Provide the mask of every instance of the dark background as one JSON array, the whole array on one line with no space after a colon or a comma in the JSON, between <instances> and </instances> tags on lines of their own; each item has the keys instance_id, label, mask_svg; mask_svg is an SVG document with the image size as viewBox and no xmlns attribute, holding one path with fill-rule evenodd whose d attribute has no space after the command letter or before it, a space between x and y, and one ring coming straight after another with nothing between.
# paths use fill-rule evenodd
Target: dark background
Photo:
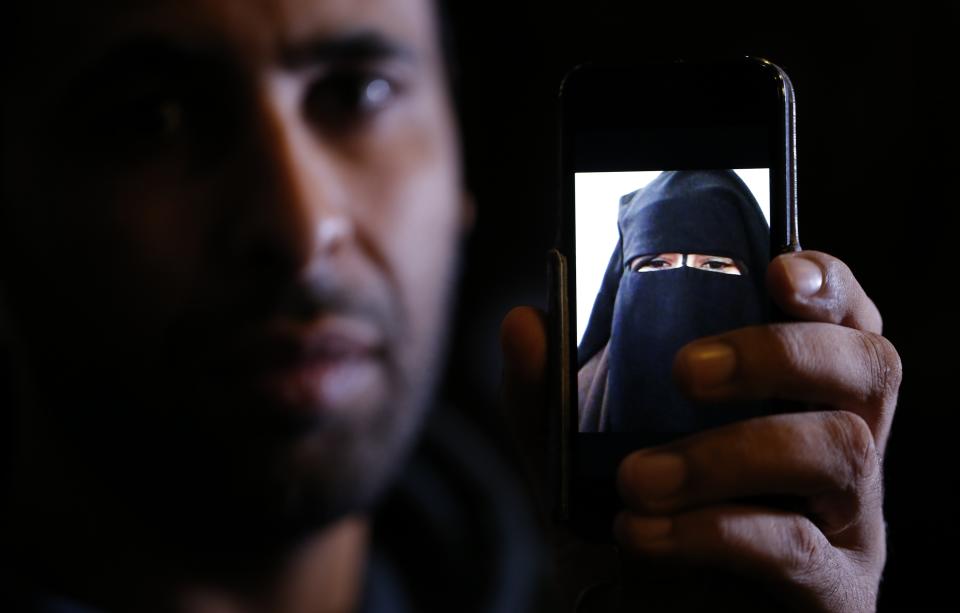
<instances>
[{"instance_id":1,"label":"dark background","mask_svg":"<svg viewBox=\"0 0 960 613\"><path fill-rule=\"evenodd\" d=\"M885 462L888 560L881 592L880 611L944 609L953 604L954 555L960 552L954 502L955 436L959 408L953 392L957 379L952 294L954 289L953 210L960 200L951 188L956 184L951 83L957 76L957 8L945 2L916 2L880 7L879 3L741 3L709 7L680 3L527 1L523 2L448 2L458 78L458 97L466 151L468 180L479 205L478 224L469 247L449 381L450 394L491 432L499 427L494 409L501 361L497 340L499 323L512 305L546 306L546 252L554 242L558 201L557 90L563 74L579 62L725 57L756 54L779 64L791 76L797 95L800 234L802 246L836 255L849 265L884 316L884 334L894 342L904 363L904 378Z\"/></svg>"}]
</instances>

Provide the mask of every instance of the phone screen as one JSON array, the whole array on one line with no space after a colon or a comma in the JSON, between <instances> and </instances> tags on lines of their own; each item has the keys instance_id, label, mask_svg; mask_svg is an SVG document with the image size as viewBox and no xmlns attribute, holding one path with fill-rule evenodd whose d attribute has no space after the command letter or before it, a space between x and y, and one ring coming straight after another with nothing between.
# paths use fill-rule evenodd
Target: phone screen
<instances>
[{"instance_id":1,"label":"phone screen","mask_svg":"<svg viewBox=\"0 0 960 613\"><path fill-rule=\"evenodd\" d=\"M767 303L763 279L770 254L770 168L726 169L581 172L574 176L576 272L578 431L582 433L629 433L639 437L635 442L655 443L755 414L760 407L739 406L732 411L703 407L684 397L671 380L674 354L690 341L744 326L768 322Z\"/></svg>"}]
</instances>

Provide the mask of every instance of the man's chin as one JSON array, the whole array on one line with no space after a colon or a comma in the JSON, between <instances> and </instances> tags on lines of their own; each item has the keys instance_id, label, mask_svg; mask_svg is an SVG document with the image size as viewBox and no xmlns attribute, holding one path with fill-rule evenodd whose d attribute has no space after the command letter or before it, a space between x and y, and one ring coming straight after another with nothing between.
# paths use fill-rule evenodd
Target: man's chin
<instances>
[{"instance_id":1,"label":"man's chin","mask_svg":"<svg viewBox=\"0 0 960 613\"><path fill-rule=\"evenodd\" d=\"M256 531L266 540L314 529L345 515L363 511L376 501L404 460L419 427L425 406L410 394L407 386L391 385L390 401L371 402L342 411L279 411L252 395L224 394L222 388L193 389L191 395L169 386L157 398L131 397L133 390L99 397L102 402L89 402L71 412L78 416L63 441L62 452L77 459L95 482L103 483L115 505L135 523L154 531L157 538L210 540L211 546L238 538L253 538Z\"/></svg>"},{"instance_id":2,"label":"man's chin","mask_svg":"<svg viewBox=\"0 0 960 613\"><path fill-rule=\"evenodd\" d=\"M373 436L368 431L352 437L342 435L334 442L326 432L316 436L308 435L299 441L279 465L276 482L281 483L283 508L279 512L287 521L307 528L328 523L346 515L368 512L390 485L406 459L412 445L415 432L410 428L397 427L388 432L377 432L382 436Z\"/></svg>"}]
</instances>

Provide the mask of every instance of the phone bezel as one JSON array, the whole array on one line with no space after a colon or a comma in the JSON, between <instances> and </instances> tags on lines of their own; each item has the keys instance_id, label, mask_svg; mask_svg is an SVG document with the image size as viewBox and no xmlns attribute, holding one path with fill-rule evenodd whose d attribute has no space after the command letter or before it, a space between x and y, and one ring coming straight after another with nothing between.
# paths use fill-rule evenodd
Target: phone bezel
<instances>
[{"instance_id":1,"label":"phone bezel","mask_svg":"<svg viewBox=\"0 0 960 613\"><path fill-rule=\"evenodd\" d=\"M754 167L748 146L742 152L722 150L724 129L752 131L752 124L762 123L771 177L771 255L800 249L797 213L796 133L795 97L792 84L784 70L766 59L747 57L733 60L655 63L621 66L580 64L566 75L560 88L561 198L558 246L550 254L551 374L551 406L557 409L552 427L554 434L556 509L558 519L574 523L583 535L609 539L609 526L597 526L596 517L583 511L582 498L597 497L598 491L585 492L582 476L577 483L577 439L578 433L576 311L574 173L590 170L617 170L721 168ZM697 146L684 145L653 152L638 147L635 152L627 148L631 135L647 131L657 109L667 114L669 123L697 112L686 129ZM583 151L602 134L614 135L613 152L596 147L589 155ZM610 448L611 460L619 453L615 445ZM680 103L670 97L688 97ZM763 122L753 119L757 110ZM609 514L602 509L598 516L605 517ZM759 143L759 131L752 140ZM700 141L700 134L712 134ZM657 97L643 98L645 92Z\"/></svg>"}]
</instances>

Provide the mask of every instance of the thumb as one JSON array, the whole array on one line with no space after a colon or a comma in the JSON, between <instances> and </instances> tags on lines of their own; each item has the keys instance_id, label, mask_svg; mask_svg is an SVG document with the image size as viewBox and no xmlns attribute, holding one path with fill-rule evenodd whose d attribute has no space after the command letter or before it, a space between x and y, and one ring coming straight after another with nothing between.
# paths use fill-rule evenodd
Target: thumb
<instances>
[{"instance_id":1,"label":"thumb","mask_svg":"<svg viewBox=\"0 0 960 613\"><path fill-rule=\"evenodd\" d=\"M546 478L548 439L546 396L547 329L545 313L532 307L514 307L501 322L500 340L503 357L503 368L500 395L500 402L503 418L512 432L516 449L524 464L536 497L541 497Z\"/></svg>"},{"instance_id":2,"label":"thumb","mask_svg":"<svg viewBox=\"0 0 960 613\"><path fill-rule=\"evenodd\" d=\"M546 362L546 315L539 309L528 306L518 306L510 310L501 322L500 337L501 347L504 354L506 370L516 378L530 383L541 382L545 374Z\"/></svg>"},{"instance_id":3,"label":"thumb","mask_svg":"<svg viewBox=\"0 0 960 613\"><path fill-rule=\"evenodd\" d=\"M500 341L503 354L502 397L505 409L511 412L529 413L544 404L547 351L546 317L542 311L533 307L522 306L513 308L502 321L500 331Z\"/></svg>"}]
</instances>

